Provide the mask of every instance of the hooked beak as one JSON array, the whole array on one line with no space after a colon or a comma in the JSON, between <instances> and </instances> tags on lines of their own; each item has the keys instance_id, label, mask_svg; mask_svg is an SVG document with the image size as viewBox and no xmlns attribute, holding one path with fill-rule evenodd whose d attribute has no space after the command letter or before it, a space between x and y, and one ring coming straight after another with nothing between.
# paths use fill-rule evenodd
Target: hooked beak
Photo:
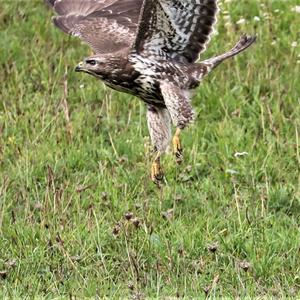
<instances>
[{"instance_id":1,"label":"hooked beak","mask_svg":"<svg viewBox=\"0 0 300 300\"><path fill-rule=\"evenodd\" d=\"M83 64L84 66L83 62L81 62L76 66L75 71L76 72L84 71L83 70Z\"/></svg>"}]
</instances>

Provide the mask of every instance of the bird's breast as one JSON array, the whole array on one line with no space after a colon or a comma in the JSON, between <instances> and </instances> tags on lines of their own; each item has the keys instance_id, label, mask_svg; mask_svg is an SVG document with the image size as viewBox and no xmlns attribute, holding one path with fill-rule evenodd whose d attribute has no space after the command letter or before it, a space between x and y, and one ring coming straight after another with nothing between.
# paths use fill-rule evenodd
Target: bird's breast
<instances>
[{"instance_id":1,"label":"bird's breast","mask_svg":"<svg viewBox=\"0 0 300 300\"><path fill-rule=\"evenodd\" d=\"M162 80L171 79L179 82L183 78L180 75L180 69L170 61L162 61L156 60L146 57L135 55L128 60L131 61L134 70L140 75L134 80L136 87L136 89L140 98L146 102L152 101L154 103L164 105L164 100L160 88L160 83Z\"/></svg>"}]
</instances>

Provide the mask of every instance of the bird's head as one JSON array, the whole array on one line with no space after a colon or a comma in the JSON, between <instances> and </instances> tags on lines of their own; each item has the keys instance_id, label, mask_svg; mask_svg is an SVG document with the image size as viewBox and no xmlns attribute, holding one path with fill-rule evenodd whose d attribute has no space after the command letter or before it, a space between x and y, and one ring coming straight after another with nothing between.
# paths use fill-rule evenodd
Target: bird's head
<instances>
[{"instance_id":1,"label":"bird's head","mask_svg":"<svg viewBox=\"0 0 300 300\"><path fill-rule=\"evenodd\" d=\"M100 77L104 74L106 70L109 66L108 61L104 58L96 56L92 56L85 59L76 66L75 71L78 72L84 72L92 75L96 77Z\"/></svg>"}]
</instances>

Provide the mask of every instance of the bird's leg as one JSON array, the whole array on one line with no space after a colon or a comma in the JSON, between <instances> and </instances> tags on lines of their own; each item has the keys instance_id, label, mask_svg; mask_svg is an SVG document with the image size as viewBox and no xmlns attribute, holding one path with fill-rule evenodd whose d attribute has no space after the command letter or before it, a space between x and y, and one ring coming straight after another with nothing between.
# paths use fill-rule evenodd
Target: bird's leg
<instances>
[{"instance_id":1,"label":"bird's leg","mask_svg":"<svg viewBox=\"0 0 300 300\"><path fill-rule=\"evenodd\" d=\"M164 108L159 108L151 106L148 106L147 113L147 121L150 135L152 144L155 150L154 159L152 162L151 171L151 177L152 181L158 185L163 178L163 173L162 168L160 162L161 157L166 150L172 138L171 133L171 119L168 110Z\"/></svg>"},{"instance_id":2,"label":"bird's leg","mask_svg":"<svg viewBox=\"0 0 300 300\"><path fill-rule=\"evenodd\" d=\"M176 157L176 161L179 165L183 159L182 153L182 149L179 137L181 130L185 128L192 122L194 114L190 101L189 96L189 92L181 88L177 85L169 81L162 81L160 84L160 88L167 108L170 114L173 123L176 127L176 131L173 140L173 150Z\"/></svg>"},{"instance_id":3,"label":"bird's leg","mask_svg":"<svg viewBox=\"0 0 300 300\"><path fill-rule=\"evenodd\" d=\"M155 154L154 160L153 160L151 168L151 179L155 184L159 185L162 180L163 180L163 176L164 176L162 168L160 162L160 158L161 154L158 150Z\"/></svg>"},{"instance_id":4,"label":"bird's leg","mask_svg":"<svg viewBox=\"0 0 300 300\"><path fill-rule=\"evenodd\" d=\"M177 164L181 164L183 160L182 148L180 140L180 135L181 129L178 127L177 126L176 130L175 134L174 134L172 142L173 142L173 152L176 158L176 160Z\"/></svg>"}]
</instances>

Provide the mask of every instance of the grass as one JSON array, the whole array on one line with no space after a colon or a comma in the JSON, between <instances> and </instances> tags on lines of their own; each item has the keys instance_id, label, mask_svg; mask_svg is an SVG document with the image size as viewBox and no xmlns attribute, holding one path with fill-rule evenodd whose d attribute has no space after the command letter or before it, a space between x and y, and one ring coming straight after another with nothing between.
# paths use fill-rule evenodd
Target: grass
<instances>
[{"instance_id":1,"label":"grass","mask_svg":"<svg viewBox=\"0 0 300 300\"><path fill-rule=\"evenodd\" d=\"M160 191L149 181L150 147L143 104L133 97L112 91L85 74L74 74L73 67L90 52L78 39L67 37L51 25L51 12L39 1L0 1L0 62L1 66L0 83L0 296L10 298L69 298L97 297L141 299L145 297L228 298L295 298L300 297L299 227L300 223L299 146L300 119L299 48L299 14L292 10L299 1L293 0L235 1L223 3L218 25L218 35L214 36L205 58L230 48L242 32L257 33L258 43L238 58L225 63L209 76L198 90L193 102L198 118L183 136L185 162L178 169L171 154L166 155L163 160L166 176L166 185ZM238 152L248 152L247 156L234 156ZM235 25L242 17L247 22ZM260 21L252 20L259 15Z\"/></svg>"}]
</instances>

